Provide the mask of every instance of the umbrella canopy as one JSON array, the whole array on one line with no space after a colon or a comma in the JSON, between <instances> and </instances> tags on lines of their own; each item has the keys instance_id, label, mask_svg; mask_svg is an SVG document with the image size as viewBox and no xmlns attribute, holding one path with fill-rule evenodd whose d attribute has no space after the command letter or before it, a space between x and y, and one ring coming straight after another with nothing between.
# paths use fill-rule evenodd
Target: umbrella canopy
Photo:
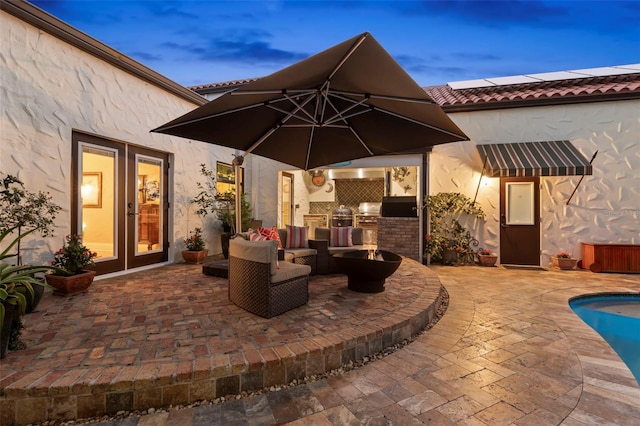
<instances>
[{"instance_id":1,"label":"umbrella canopy","mask_svg":"<svg viewBox=\"0 0 640 426\"><path fill-rule=\"evenodd\" d=\"M270 75L259 79L227 93L196 109L151 131L203 141L240 150L269 158L306 170L335 163L373 156L412 152L424 152L434 145L469 139L369 33L364 33ZM237 176L244 157L237 157L234 161ZM240 214L236 214L236 229L240 232ZM236 212L240 212L240 197L236 197Z\"/></svg>"},{"instance_id":2,"label":"umbrella canopy","mask_svg":"<svg viewBox=\"0 0 640 426\"><path fill-rule=\"evenodd\" d=\"M306 170L335 163L371 156L408 152L424 152L431 146L443 143L468 140L466 136L412 78L399 65L370 34L364 33L270 75L249 83L151 131L193 139L233 148L269 158Z\"/></svg>"}]
</instances>

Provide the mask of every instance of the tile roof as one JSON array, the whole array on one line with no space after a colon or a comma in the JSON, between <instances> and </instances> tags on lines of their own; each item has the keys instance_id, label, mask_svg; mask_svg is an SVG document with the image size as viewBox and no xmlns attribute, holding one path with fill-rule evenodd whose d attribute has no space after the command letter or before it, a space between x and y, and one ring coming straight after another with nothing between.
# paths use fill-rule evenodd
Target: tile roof
<instances>
[{"instance_id":1,"label":"tile roof","mask_svg":"<svg viewBox=\"0 0 640 426\"><path fill-rule=\"evenodd\" d=\"M640 72L631 74L578 78L565 80L545 81L504 85L493 85L485 87L454 89L449 85L433 86L424 88L428 95L446 111L451 112L467 110L509 108L520 106L525 106L598 101L617 99L640 99Z\"/></svg>"},{"instance_id":2,"label":"tile roof","mask_svg":"<svg viewBox=\"0 0 640 426\"><path fill-rule=\"evenodd\" d=\"M222 89L226 90L230 88L242 86L246 84L250 83L259 79L260 78L249 78L247 79L242 79L223 82L212 83L193 86L189 86L188 88L198 93L218 92Z\"/></svg>"},{"instance_id":3,"label":"tile roof","mask_svg":"<svg viewBox=\"0 0 640 426\"><path fill-rule=\"evenodd\" d=\"M452 112L532 106L589 102L626 99L640 99L640 73L615 74L610 75L590 76L575 78L527 82L523 82L515 84L496 84L488 80L480 87L456 88L458 83L424 87L425 92L447 112ZM253 82L260 78L251 78L193 86L188 88L202 95L208 93L218 93Z\"/></svg>"}]
</instances>

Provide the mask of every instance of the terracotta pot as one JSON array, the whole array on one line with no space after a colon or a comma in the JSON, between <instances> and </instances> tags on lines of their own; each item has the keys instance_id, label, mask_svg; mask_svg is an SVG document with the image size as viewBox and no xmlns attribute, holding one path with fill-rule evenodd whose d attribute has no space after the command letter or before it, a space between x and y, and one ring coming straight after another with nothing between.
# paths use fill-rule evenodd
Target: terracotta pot
<instances>
[{"instance_id":1,"label":"terracotta pot","mask_svg":"<svg viewBox=\"0 0 640 426\"><path fill-rule=\"evenodd\" d=\"M571 270L575 268L577 264L577 259L569 258L557 258L558 263L558 267L563 270Z\"/></svg>"},{"instance_id":2,"label":"terracotta pot","mask_svg":"<svg viewBox=\"0 0 640 426\"><path fill-rule=\"evenodd\" d=\"M63 276L51 274L46 274L46 280L49 285L55 288L53 292L54 295L65 296L71 296L86 291L92 283L96 273L95 271L87 270L83 270L83 272L72 276Z\"/></svg>"},{"instance_id":3,"label":"terracotta pot","mask_svg":"<svg viewBox=\"0 0 640 426\"><path fill-rule=\"evenodd\" d=\"M208 254L208 250L193 251L185 250L181 252L183 257L186 263L195 264L200 264L204 261Z\"/></svg>"},{"instance_id":4,"label":"terracotta pot","mask_svg":"<svg viewBox=\"0 0 640 426\"><path fill-rule=\"evenodd\" d=\"M480 265L485 266L493 266L496 264L497 260L497 256L495 255L486 255L478 254L479 261Z\"/></svg>"}]
</instances>

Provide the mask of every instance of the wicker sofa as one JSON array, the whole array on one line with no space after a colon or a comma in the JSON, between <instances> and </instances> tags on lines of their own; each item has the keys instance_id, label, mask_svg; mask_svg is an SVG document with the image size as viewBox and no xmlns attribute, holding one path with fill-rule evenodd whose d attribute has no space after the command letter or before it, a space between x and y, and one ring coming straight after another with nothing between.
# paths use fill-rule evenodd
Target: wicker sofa
<instances>
[{"instance_id":1,"label":"wicker sofa","mask_svg":"<svg viewBox=\"0 0 640 426\"><path fill-rule=\"evenodd\" d=\"M358 250L364 249L363 236L363 229L359 227L354 227L352 233L352 246L342 247L338 247L330 245L330 228L316 228L315 233L315 240L309 240L310 247L314 247L317 253L316 258L316 267L319 274L329 274L341 272L333 259L332 255L339 252Z\"/></svg>"},{"instance_id":2,"label":"wicker sofa","mask_svg":"<svg viewBox=\"0 0 640 426\"><path fill-rule=\"evenodd\" d=\"M284 248L283 259L289 262L301 265L306 265L311 267L311 276L322 272L317 272L317 250L312 240L309 240L309 247L301 248ZM278 228L279 237L283 246L287 240L287 230L282 228Z\"/></svg>"},{"instance_id":3,"label":"wicker sofa","mask_svg":"<svg viewBox=\"0 0 640 426\"><path fill-rule=\"evenodd\" d=\"M278 250L277 241L249 241L239 237L231 240L229 248L229 300L238 306L250 312L265 318L270 318L307 303L308 299L308 283L311 270L310 266L286 262L278 262Z\"/></svg>"}]
</instances>

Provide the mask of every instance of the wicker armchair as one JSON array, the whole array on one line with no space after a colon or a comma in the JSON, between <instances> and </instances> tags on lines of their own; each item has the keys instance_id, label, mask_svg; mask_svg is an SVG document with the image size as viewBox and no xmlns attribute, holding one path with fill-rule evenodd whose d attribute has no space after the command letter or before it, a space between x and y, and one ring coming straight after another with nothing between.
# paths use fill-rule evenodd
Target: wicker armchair
<instances>
[{"instance_id":1,"label":"wicker armchair","mask_svg":"<svg viewBox=\"0 0 640 426\"><path fill-rule=\"evenodd\" d=\"M307 303L308 299L308 281L312 267L285 262L277 263L278 254L277 241L248 241L241 238L235 238L230 241L229 254L229 300L238 306L250 312L265 318L270 318Z\"/></svg>"}]
</instances>

